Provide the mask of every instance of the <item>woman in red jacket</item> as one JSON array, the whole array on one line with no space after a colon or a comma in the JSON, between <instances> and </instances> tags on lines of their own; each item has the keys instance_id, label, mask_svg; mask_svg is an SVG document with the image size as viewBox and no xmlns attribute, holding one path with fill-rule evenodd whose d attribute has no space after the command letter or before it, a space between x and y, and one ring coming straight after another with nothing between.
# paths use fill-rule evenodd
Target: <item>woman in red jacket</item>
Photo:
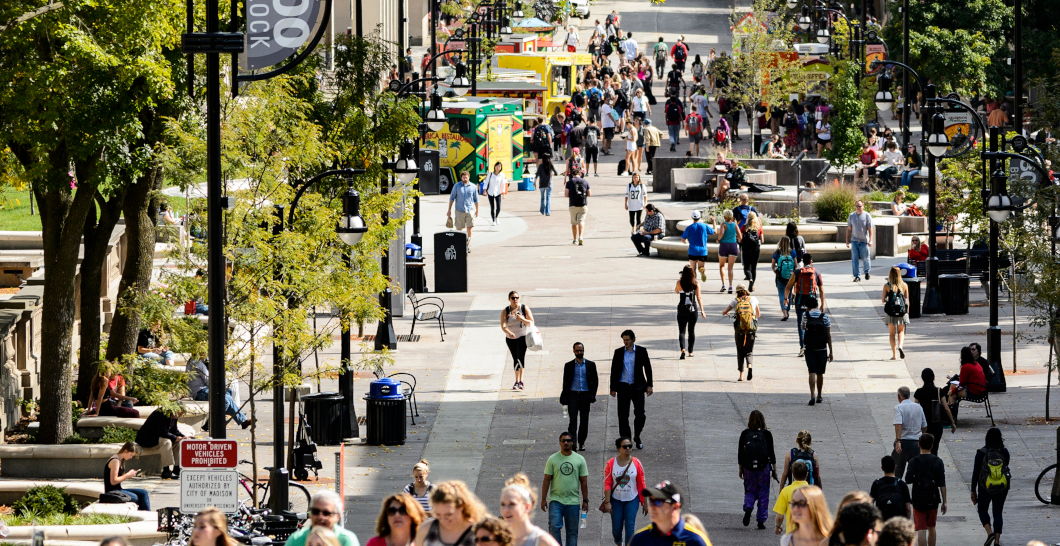
<instances>
[{"instance_id":1,"label":"woman in red jacket","mask_svg":"<svg viewBox=\"0 0 1060 546\"><path fill-rule=\"evenodd\" d=\"M927 260L929 252L926 244L921 243L919 237L915 236L912 239L912 244L908 252L907 263L914 265L919 261Z\"/></svg>"},{"instance_id":2,"label":"woman in red jacket","mask_svg":"<svg viewBox=\"0 0 1060 546\"><path fill-rule=\"evenodd\" d=\"M628 544L635 529L635 522L638 505L642 507L643 513L647 514L647 500L640 495L645 487L645 474L640 461L631 455L634 441L627 437L620 437L615 442L618 453L605 464L604 500L600 510L611 514L613 539L616 545ZM623 541L623 529L627 535Z\"/></svg>"}]
</instances>

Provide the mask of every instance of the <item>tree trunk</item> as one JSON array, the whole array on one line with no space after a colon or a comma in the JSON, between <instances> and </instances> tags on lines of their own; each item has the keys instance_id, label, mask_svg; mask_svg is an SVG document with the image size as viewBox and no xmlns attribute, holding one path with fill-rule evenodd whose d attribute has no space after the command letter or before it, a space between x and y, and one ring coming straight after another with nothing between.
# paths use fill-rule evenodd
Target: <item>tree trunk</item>
<instances>
[{"instance_id":1,"label":"tree trunk","mask_svg":"<svg viewBox=\"0 0 1060 546\"><path fill-rule=\"evenodd\" d=\"M111 326L106 357L110 361L125 355L135 353L137 336L140 329L140 314L130 302L136 297L145 293L150 287L155 245L155 222L158 206L158 198L153 196L153 190L160 189L163 176L161 167L156 166L129 185L122 208L126 220L127 254L118 291L119 301Z\"/></svg>"},{"instance_id":2,"label":"tree trunk","mask_svg":"<svg viewBox=\"0 0 1060 546\"><path fill-rule=\"evenodd\" d=\"M85 220L89 210L94 207L93 165L78 165L78 179L83 181L78 191L72 192L69 188L69 157L61 144L52 156L47 180L34 184L33 190L39 206L42 226L45 266L45 274L42 319L41 382L40 426L38 442L42 444L56 444L72 434L71 403L71 380L72 334L75 317L75 283L80 243Z\"/></svg>"},{"instance_id":3,"label":"tree trunk","mask_svg":"<svg viewBox=\"0 0 1060 546\"><path fill-rule=\"evenodd\" d=\"M83 244L84 248L81 264L80 297L81 332L79 356L77 400L85 407L90 396L89 389L92 379L96 375L100 358L101 321L100 302L102 289L103 269L111 236L120 215L122 203L124 199L123 191L119 190L118 194L105 202L97 196L97 201L100 205L100 218L96 219L96 207L90 207L84 226Z\"/></svg>"}]
</instances>

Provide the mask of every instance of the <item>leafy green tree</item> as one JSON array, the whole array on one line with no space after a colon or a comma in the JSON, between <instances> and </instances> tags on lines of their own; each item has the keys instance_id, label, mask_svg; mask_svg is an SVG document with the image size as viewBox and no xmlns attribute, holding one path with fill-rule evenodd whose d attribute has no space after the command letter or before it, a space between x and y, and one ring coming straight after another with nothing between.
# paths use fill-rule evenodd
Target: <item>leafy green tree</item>
<instances>
[{"instance_id":1,"label":"leafy green tree","mask_svg":"<svg viewBox=\"0 0 1060 546\"><path fill-rule=\"evenodd\" d=\"M830 93L829 102L834 109L830 117L833 150L826 149L824 154L833 165L843 170L854 166L858 161L866 139L861 127L865 122L867 111L867 105L862 91L855 82L855 75L862 69L858 62L844 61L833 58L832 62L836 67L836 71L829 80Z\"/></svg>"},{"instance_id":2,"label":"leafy green tree","mask_svg":"<svg viewBox=\"0 0 1060 546\"><path fill-rule=\"evenodd\" d=\"M745 23L745 28L751 31L739 36L739 52L730 59L722 62L718 69L728 82L723 91L726 97L748 107L764 102L770 106L783 106L787 104L790 94L797 89L798 83L793 73L801 66L797 56L793 56L794 33L794 19L786 9L773 14L775 2L771 0L755 0L750 13L751 19ZM744 15L733 14L735 25Z\"/></svg>"}]
</instances>

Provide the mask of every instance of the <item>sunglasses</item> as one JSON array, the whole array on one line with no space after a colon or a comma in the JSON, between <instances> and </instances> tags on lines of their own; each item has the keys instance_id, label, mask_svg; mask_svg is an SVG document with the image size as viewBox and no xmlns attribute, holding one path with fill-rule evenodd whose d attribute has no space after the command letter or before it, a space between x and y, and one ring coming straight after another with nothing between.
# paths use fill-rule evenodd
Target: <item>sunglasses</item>
<instances>
[{"instance_id":1,"label":"sunglasses","mask_svg":"<svg viewBox=\"0 0 1060 546\"><path fill-rule=\"evenodd\" d=\"M650 501L651 505L657 508L661 507L667 504L672 504L668 501L659 499L651 499Z\"/></svg>"},{"instance_id":2,"label":"sunglasses","mask_svg":"<svg viewBox=\"0 0 1060 546\"><path fill-rule=\"evenodd\" d=\"M395 507L396 506L391 506L386 509L387 514L392 516L399 514L404 515L408 515L407 509L403 506Z\"/></svg>"},{"instance_id":3,"label":"sunglasses","mask_svg":"<svg viewBox=\"0 0 1060 546\"><path fill-rule=\"evenodd\" d=\"M633 447L632 444L623 444L619 446L622 449L630 449Z\"/></svg>"},{"instance_id":4,"label":"sunglasses","mask_svg":"<svg viewBox=\"0 0 1060 546\"><path fill-rule=\"evenodd\" d=\"M508 299L512 300L518 300L521 298L518 296L513 296Z\"/></svg>"},{"instance_id":5,"label":"sunglasses","mask_svg":"<svg viewBox=\"0 0 1060 546\"><path fill-rule=\"evenodd\" d=\"M789 505L793 508L807 508L808 506L808 502L804 500L799 500L801 501L791 501Z\"/></svg>"},{"instance_id":6,"label":"sunglasses","mask_svg":"<svg viewBox=\"0 0 1060 546\"><path fill-rule=\"evenodd\" d=\"M568 438L569 439L561 439L560 442L563 443L573 443L573 440Z\"/></svg>"},{"instance_id":7,"label":"sunglasses","mask_svg":"<svg viewBox=\"0 0 1060 546\"><path fill-rule=\"evenodd\" d=\"M337 514L337 512L333 512L324 510L317 508L311 508L309 513L313 516L319 516L330 517Z\"/></svg>"}]
</instances>

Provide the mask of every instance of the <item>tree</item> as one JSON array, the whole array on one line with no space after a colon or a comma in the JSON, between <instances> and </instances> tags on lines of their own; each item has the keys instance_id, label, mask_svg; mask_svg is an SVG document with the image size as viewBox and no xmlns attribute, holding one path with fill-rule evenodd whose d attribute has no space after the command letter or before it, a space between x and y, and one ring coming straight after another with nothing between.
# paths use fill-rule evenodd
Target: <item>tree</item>
<instances>
[{"instance_id":1,"label":"tree","mask_svg":"<svg viewBox=\"0 0 1060 546\"><path fill-rule=\"evenodd\" d=\"M868 110L865 97L855 81L855 77L862 69L859 62L838 59L833 56L832 61L836 68L835 74L829 79L829 103L835 108L829 118L833 145L831 150L825 149L825 155L833 165L839 167L841 171L854 166L859 160L866 138L861 128L865 121Z\"/></svg>"},{"instance_id":2,"label":"tree","mask_svg":"<svg viewBox=\"0 0 1060 546\"><path fill-rule=\"evenodd\" d=\"M41 336L48 341L42 345L40 443L57 443L71 433L71 338L75 312L74 288L79 250L85 226L100 196L106 198L122 186L121 172L137 174L144 168L142 150L130 147L142 130L138 115L158 99L174 92L168 64L161 51L176 48L183 25L183 4L173 0L122 0L74 1L59 9L12 26L0 34L0 81L8 82L0 89L0 133L24 170L21 177L29 183L39 206L42 224L46 273ZM7 20L38 7L30 0L13 0L0 8L0 18Z\"/></svg>"},{"instance_id":3,"label":"tree","mask_svg":"<svg viewBox=\"0 0 1060 546\"><path fill-rule=\"evenodd\" d=\"M801 65L793 48L794 40L794 21L788 10L774 12L776 2L769 0L756 0L746 18L734 20L734 54L730 61L722 62L721 71L729 82L724 88L724 95L739 105L756 106L761 103L774 107L784 107L799 84L793 74Z\"/></svg>"}]
</instances>

